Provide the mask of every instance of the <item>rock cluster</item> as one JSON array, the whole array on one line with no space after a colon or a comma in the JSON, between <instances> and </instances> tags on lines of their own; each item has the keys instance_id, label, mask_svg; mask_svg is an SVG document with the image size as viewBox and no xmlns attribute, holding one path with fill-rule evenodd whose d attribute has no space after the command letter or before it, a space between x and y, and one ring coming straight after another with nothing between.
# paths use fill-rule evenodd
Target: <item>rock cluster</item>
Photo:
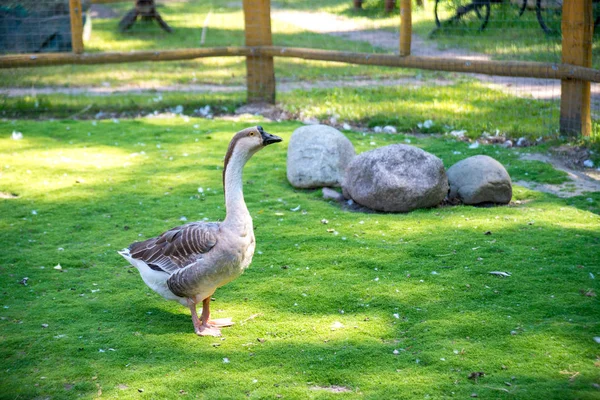
<instances>
[{"instance_id":1,"label":"rock cluster","mask_svg":"<svg viewBox=\"0 0 600 400\"><path fill-rule=\"evenodd\" d=\"M446 171L442 161L436 156L416 147L403 144L395 144L368 151L356 156L354 148L350 141L337 129L323 125L310 125L299 128L293 133L288 146L287 177L291 185L298 188L313 188L342 187L343 197L331 189L324 190L324 197L340 201L344 198L359 205L373 210L387 212L407 212L420 208L434 207L446 200L453 204L460 203L474 205L485 203L506 204L510 202L512 195L511 179L504 167L493 158L482 155L470 157L457 163Z\"/></svg>"}]
</instances>

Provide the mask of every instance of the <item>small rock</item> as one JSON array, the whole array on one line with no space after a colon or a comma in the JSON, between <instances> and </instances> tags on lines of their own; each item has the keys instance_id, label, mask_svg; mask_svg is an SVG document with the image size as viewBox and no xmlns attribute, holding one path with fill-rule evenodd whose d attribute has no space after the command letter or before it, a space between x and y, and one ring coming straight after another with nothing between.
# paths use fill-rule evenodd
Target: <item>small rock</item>
<instances>
[{"instance_id":1,"label":"small rock","mask_svg":"<svg viewBox=\"0 0 600 400\"><path fill-rule=\"evenodd\" d=\"M467 132L466 130L454 130L450 132L449 133L449 134L457 138L463 138Z\"/></svg>"},{"instance_id":2,"label":"small rock","mask_svg":"<svg viewBox=\"0 0 600 400\"><path fill-rule=\"evenodd\" d=\"M478 380L478 378L485 376L485 373L483 371L479 371L477 372L473 372L469 374L468 379L472 379L476 381Z\"/></svg>"},{"instance_id":3,"label":"small rock","mask_svg":"<svg viewBox=\"0 0 600 400\"><path fill-rule=\"evenodd\" d=\"M41 328L48 328L49 325L45 323L40 325L43 327Z\"/></svg>"},{"instance_id":4,"label":"small rock","mask_svg":"<svg viewBox=\"0 0 600 400\"><path fill-rule=\"evenodd\" d=\"M337 129L324 125L303 126L294 131L289 142L287 154L287 178L291 185L297 188L314 188L332 186L340 186L345 169L355 155L355 149L351 142Z\"/></svg>"},{"instance_id":5,"label":"small rock","mask_svg":"<svg viewBox=\"0 0 600 400\"><path fill-rule=\"evenodd\" d=\"M588 159L583 162L584 167L589 168L593 168L594 166L594 162L592 160Z\"/></svg>"},{"instance_id":6,"label":"small rock","mask_svg":"<svg viewBox=\"0 0 600 400\"><path fill-rule=\"evenodd\" d=\"M517 331L513 330L511 330L510 333L512 335L516 335L519 333Z\"/></svg>"},{"instance_id":7,"label":"small rock","mask_svg":"<svg viewBox=\"0 0 600 400\"><path fill-rule=\"evenodd\" d=\"M452 166L447 170L447 174L450 187L450 191L448 195L448 200L459 199L465 204L473 205L484 203L508 204L512 197L512 183L509 175L504 166L494 159L485 155L477 155L460 161Z\"/></svg>"},{"instance_id":8,"label":"small rock","mask_svg":"<svg viewBox=\"0 0 600 400\"><path fill-rule=\"evenodd\" d=\"M503 147L508 148L514 147L513 146L513 142L510 140L506 140L502 145Z\"/></svg>"},{"instance_id":9,"label":"small rock","mask_svg":"<svg viewBox=\"0 0 600 400\"><path fill-rule=\"evenodd\" d=\"M600 344L600 337L594 337L593 339L596 343Z\"/></svg>"},{"instance_id":10,"label":"small rock","mask_svg":"<svg viewBox=\"0 0 600 400\"><path fill-rule=\"evenodd\" d=\"M324 199L329 199L337 201L343 201L344 199L343 195L340 193L330 188L326 187L325 186L322 190Z\"/></svg>"},{"instance_id":11,"label":"small rock","mask_svg":"<svg viewBox=\"0 0 600 400\"><path fill-rule=\"evenodd\" d=\"M426 120L425 122L417 124L418 128L423 128L427 129L431 128L434 124L432 120Z\"/></svg>"},{"instance_id":12,"label":"small rock","mask_svg":"<svg viewBox=\"0 0 600 400\"><path fill-rule=\"evenodd\" d=\"M390 125L383 127L383 131L384 133L393 134L397 133L397 131L395 127L393 126L388 126Z\"/></svg>"},{"instance_id":13,"label":"small rock","mask_svg":"<svg viewBox=\"0 0 600 400\"><path fill-rule=\"evenodd\" d=\"M522 137L518 139L516 145L518 147L526 147L531 145L531 144L526 138Z\"/></svg>"},{"instance_id":14,"label":"small rock","mask_svg":"<svg viewBox=\"0 0 600 400\"><path fill-rule=\"evenodd\" d=\"M375 126L373 129L373 130L375 133L379 133L383 132L383 128L379 126Z\"/></svg>"},{"instance_id":15,"label":"small rock","mask_svg":"<svg viewBox=\"0 0 600 400\"><path fill-rule=\"evenodd\" d=\"M471 149L477 149L480 145L478 141L475 141L475 142L469 145L468 148Z\"/></svg>"}]
</instances>

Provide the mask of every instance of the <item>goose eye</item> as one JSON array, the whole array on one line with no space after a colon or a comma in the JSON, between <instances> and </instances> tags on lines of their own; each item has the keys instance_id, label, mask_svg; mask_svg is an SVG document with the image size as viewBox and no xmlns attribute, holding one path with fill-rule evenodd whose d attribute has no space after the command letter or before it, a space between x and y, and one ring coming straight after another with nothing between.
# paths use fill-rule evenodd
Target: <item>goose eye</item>
<instances>
[{"instance_id":1,"label":"goose eye","mask_svg":"<svg viewBox=\"0 0 600 400\"><path fill-rule=\"evenodd\" d=\"M250 131L249 136L254 136L255 134L255 132L251 132Z\"/></svg>"}]
</instances>

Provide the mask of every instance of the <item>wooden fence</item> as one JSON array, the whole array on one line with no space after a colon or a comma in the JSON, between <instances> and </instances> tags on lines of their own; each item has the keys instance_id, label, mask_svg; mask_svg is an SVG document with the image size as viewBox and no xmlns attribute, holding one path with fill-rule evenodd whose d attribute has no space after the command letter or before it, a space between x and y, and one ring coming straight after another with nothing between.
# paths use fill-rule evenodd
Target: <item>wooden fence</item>
<instances>
[{"instance_id":1,"label":"wooden fence","mask_svg":"<svg viewBox=\"0 0 600 400\"><path fill-rule=\"evenodd\" d=\"M51 65L120 63L146 61L169 61L208 57L245 56L247 69L247 102L263 101L271 103L275 101L276 89L273 57L288 57L312 60L343 62L352 64L371 65L519 77L529 77L561 80L560 129L563 134L589 136L591 132L590 82L600 83L600 70L592 69L592 41L593 29L592 0L564 0L562 16L563 37L562 42L562 64L519 61L485 61L411 56L412 23L411 18L411 0L401 0L399 56L391 55L333 51L272 46L270 11L270 0L243 0L246 46L154 51L141 51L85 54L82 39L81 0L70 0L73 52L69 53L25 54L0 56L0 68L31 67ZM92 0L99 3L114 2L123 0Z\"/></svg>"}]
</instances>

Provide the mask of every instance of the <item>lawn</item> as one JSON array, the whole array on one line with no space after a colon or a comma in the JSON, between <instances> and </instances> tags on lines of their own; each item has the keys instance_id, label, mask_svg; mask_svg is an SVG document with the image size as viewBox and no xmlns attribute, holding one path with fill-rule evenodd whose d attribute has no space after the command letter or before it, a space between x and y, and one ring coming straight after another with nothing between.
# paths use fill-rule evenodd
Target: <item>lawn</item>
<instances>
[{"instance_id":1,"label":"lawn","mask_svg":"<svg viewBox=\"0 0 600 400\"><path fill-rule=\"evenodd\" d=\"M0 399L33 398L73 399L80 398L281 398L295 399L468 398L473 394L486 399L597 399L600 380L600 348L593 338L600 336L600 307L596 296L600 271L600 193L564 199L514 186L513 204L503 207L479 208L460 206L420 210L407 214L369 214L350 212L322 199L321 191L296 191L286 181L286 142L299 123L174 117L108 120L0 121L0 215L0 283L1 287L0 340ZM285 142L265 149L251 160L245 171L245 196L256 227L257 252L248 272L215 293L214 317L232 317L237 324L224 330L224 338L201 338L194 335L188 310L151 292L116 251L132 242L154 236L183 222L203 219L222 220L225 214L221 181L223 155L233 132L258 122ZM489 154L506 165L512 178L558 183L566 178L547 164L519 160L519 151L490 146L468 149L468 144L441 137L346 133L359 152L406 140L442 158L447 167L469 155ZM491 275L490 270L511 272L507 279ZM23 132L23 140L11 140L11 131ZM469 380L478 371L486 375Z\"/></svg>"},{"instance_id":2,"label":"lawn","mask_svg":"<svg viewBox=\"0 0 600 400\"><path fill-rule=\"evenodd\" d=\"M422 88L399 86L356 88L313 89L309 91L295 90L277 94L280 107L296 118L315 118L329 123L331 117L356 125L369 127L391 125L404 132L443 133L453 130L466 130L469 137L477 138L485 132L493 134L498 132L513 138L524 136L534 139L555 134L558 118L558 105L556 101L540 101L532 99L514 97L472 81L464 81L447 85L435 85L423 77ZM83 118L92 118L99 113L106 115L134 116L140 113L152 113L156 111L172 109L179 105L187 115L208 103L216 114L233 113L245 100L245 92L186 93L170 93L130 94L114 94L110 96L79 95L75 96L56 94L19 97L0 97L0 105L4 117L15 118L67 118L74 115ZM430 119L436 124L429 129L419 129L418 124Z\"/></svg>"}]
</instances>

